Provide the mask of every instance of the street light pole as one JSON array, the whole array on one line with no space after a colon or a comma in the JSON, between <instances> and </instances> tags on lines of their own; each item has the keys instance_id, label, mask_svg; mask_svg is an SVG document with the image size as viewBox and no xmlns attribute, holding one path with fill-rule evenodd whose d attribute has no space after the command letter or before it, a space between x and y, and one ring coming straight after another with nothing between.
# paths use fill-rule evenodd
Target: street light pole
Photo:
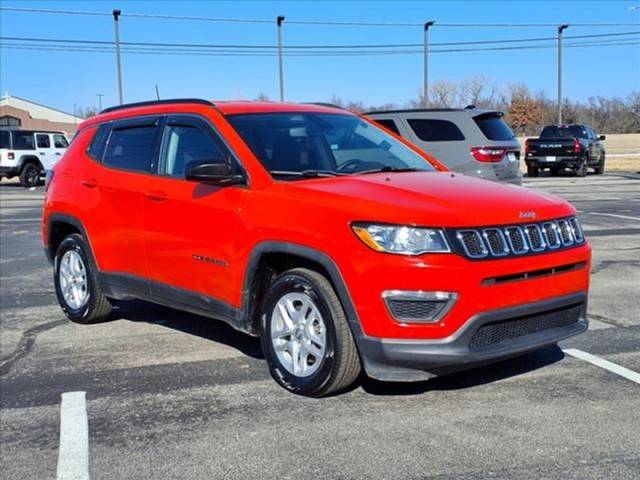
<instances>
[{"instance_id":1,"label":"street light pole","mask_svg":"<svg viewBox=\"0 0 640 480\"><path fill-rule=\"evenodd\" d=\"M119 104L122 105L123 103L122 70L121 65L120 38L119 31L119 18L121 14L121 10L116 9L111 13L113 14L115 31L116 54L117 66L118 88L119 100Z\"/></svg>"},{"instance_id":2,"label":"street light pole","mask_svg":"<svg viewBox=\"0 0 640 480\"><path fill-rule=\"evenodd\" d=\"M558 97L557 100L557 105L558 125L562 125L562 37L563 31L570 26L566 24L564 24L559 26L557 31L558 35L557 39L558 47L558 68L557 79L558 83L557 92Z\"/></svg>"},{"instance_id":3,"label":"street light pole","mask_svg":"<svg viewBox=\"0 0 640 480\"><path fill-rule=\"evenodd\" d=\"M104 94L99 93L95 94L97 95L99 102L99 112L102 111L102 96L103 98Z\"/></svg>"},{"instance_id":4,"label":"street light pole","mask_svg":"<svg viewBox=\"0 0 640 480\"><path fill-rule=\"evenodd\" d=\"M433 26L435 22L433 21L429 21L424 24L424 64L423 95L425 106L428 106L429 97L428 86L428 58L429 36L429 27Z\"/></svg>"},{"instance_id":5,"label":"street light pole","mask_svg":"<svg viewBox=\"0 0 640 480\"><path fill-rule=\"evenodd\" d=\"M277 19L278 52L279 70L279 85L280 101L283 102L284 100L284 84L283 61L282 38L282 28L285 18L284 16L278 16Z\"/></svg>"}]
</instances>

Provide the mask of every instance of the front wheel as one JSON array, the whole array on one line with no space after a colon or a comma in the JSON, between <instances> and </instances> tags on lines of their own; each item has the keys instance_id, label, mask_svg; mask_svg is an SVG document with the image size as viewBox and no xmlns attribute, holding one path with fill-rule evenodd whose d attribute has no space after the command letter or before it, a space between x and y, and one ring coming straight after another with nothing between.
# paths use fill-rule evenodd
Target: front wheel
<instances>
[{"instance_id":1,"label":"front wheel","mask_svg":"<svg viewBox=\"0 0 640 480\"><path fill-rule=\"evenodd\" d=\"M83 324L96 323L107 319L111 311L112 307L108 299L101 292L97 278L97 273L92 267L88 259L88 248L82 236L78 234L71 234L64 239L57 249L54 261L54 279L56 294L60 305L66 316L74 322Z\"/></svg>"},{"instance_id":2,"label":"front wheel","mask_svg":"<svg viewBox=\"0 0 640 480\"><path fill-rule=\"evenodd\" d=\"M275 279L267 292L261 313L260 331L262 347L273 378L283 387L297 394L315 397L327 396L344 390L354 383L361 371L359 356L342 306L330 282L322 275L312 270L297 268L285 272Z\"/></svg>"}]
</instances>

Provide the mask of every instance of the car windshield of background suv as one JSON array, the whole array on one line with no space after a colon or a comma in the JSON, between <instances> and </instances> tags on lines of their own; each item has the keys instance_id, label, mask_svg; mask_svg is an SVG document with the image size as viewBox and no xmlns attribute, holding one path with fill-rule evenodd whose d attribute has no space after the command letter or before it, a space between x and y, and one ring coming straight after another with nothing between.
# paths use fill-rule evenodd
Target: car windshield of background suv
<instances>
[{"instance_id":1,"label":"car windshield of background suv","mask_svg":"<svg viewBox=\"0 0 640 480\"><path fill-rule=\"evenodd\" d=\"M228 116L230 122L265 167L274 176L290 179L308 176L327 176L370 173L385 171L435 171L434 167L424 158L382 130L353 115L306 113L237 114Z\"/></svg>"}]
</instances>

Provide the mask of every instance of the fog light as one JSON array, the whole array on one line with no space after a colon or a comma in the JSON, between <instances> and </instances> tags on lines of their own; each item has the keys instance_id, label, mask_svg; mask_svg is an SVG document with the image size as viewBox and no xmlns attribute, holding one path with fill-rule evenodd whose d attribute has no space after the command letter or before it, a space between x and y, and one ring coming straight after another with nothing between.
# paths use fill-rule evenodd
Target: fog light
<instances>
[{"instance_id":1,"label":"fog light","mask_svg":"<svg viewBox=\"0 0 640 480\"><path fill-rule=\"evenodd\" d=\"M389 290L383 292L382 296L389 312L394 319L402 323L435 323L441 320L451 309L457 299L457 294L452 292L404 291L406 290Z\"/></svg>"}]
</instances>

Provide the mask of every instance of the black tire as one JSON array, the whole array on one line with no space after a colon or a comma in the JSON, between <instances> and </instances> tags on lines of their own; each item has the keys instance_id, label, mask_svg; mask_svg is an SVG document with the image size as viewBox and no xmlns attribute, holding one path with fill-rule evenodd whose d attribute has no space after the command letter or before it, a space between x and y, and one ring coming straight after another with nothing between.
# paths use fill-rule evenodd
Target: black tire
<instances>
[{"instance_id":1,"label":"black tire","mask_svg":"<svg viewBox=\"0 0 640 480\"><path fill-rule=\"evenodd\" d=\"M527 165L527 173L528 177L537 177L539 174L539 167L537 166L531 165Z\"/></svg>"},{"instance_id":2,"label":"black tire","mask_svg":"<svg viewBox=\"0 0 640 480\"><path fill-rule=\"evenodd\" d=\"M596 174L600 175L604 173L605 169L605 154L603 153L600 158L598 164L594 169L595 174Z\"/></svg>"},{"instance_id":3,"label":"black tire","mask_svg":"<svg viewBox=\"0 0 640 480\"><path fill-rule=\"evenodd\" d=\"M28 188L34 187L38 185L40 181L40 171L39 167L35 164L30 162L24 165L20 174L20 182L23 187Z\"/></svg>"},{"instance_id":4,"label":"black tire","mask_svg":"<svg viewBox=\"0 0 640 480\"><path fill-rule=\"evenodd\" d=\"M97 323L106 320L111 312L112 306L108 299L102 294L97 277L97 273L88 255L89 250L85 241L81 235L77 234L71 234L64 239L57 249L54 260L54 281L56 293L60 306L67 317L73 322L83 324ZM77 309L69 305L62 294L60 274L61 261L65 253L71 250L75 250L83 261L86 281L86 291L88 291L88 300Z\"/></svg>"},{"instance_id":5,"label":"black tire","mask_svg":"<svg viewBox=\"0 0 640 480\"><path fill-rule=\"evenodd\" d=\"M584 177L587 175L588 161L588 157L584 156L581 161L580 166L575 170L577 178L578 177Z\"/></svg>"},{"instance_id":6,"label":"black tire","mask_svg":"<svg viewBox=\"0 0 640 480\"><path fill-rule=\"evenodd\" d=\"M321 397L341 392L353 384L361 372L361 366L356 346L342 306L331 284L323 275L309 269L297 268L282 273L271 284L264 300L260 318L260 334L263 352L265 356L271 373L276 382L293 393L314 397ZM325 328L326 345L324 355L317 370L309 376L298 376L290 373L277 356L271 338L272 315L279 300L287 293L302 293L309 297L321 315Z\"/></svg>"}]
</instances>

